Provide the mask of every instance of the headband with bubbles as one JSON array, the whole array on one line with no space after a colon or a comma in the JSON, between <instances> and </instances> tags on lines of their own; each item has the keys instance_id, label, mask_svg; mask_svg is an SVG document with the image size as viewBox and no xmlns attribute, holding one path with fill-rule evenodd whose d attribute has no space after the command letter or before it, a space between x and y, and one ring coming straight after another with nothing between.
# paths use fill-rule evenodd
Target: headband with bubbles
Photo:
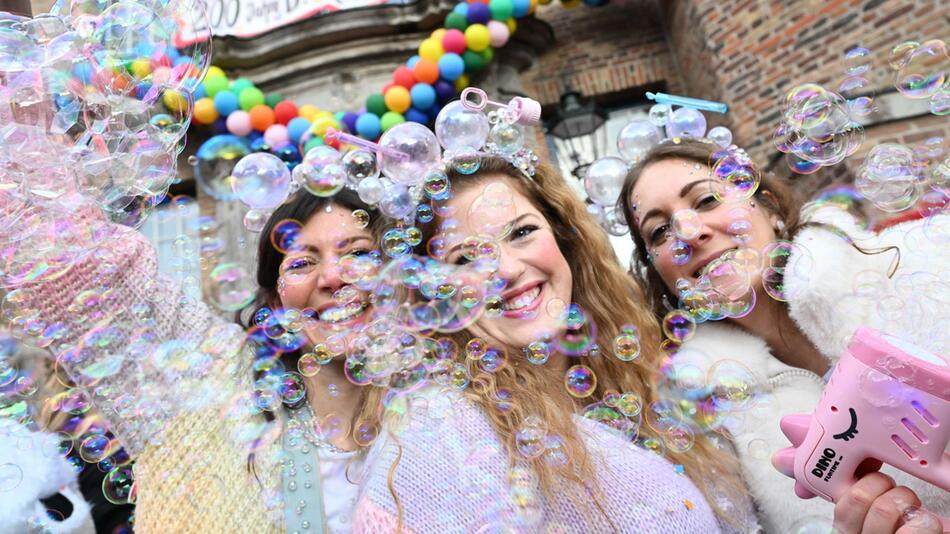
<instances>
[{"instance_id":1,"label":"headband with bubbles","mask_svg":"<svg viewBox=\"0 0 950 534\"><path fill-rule=\"evenodd\" d=\"M365 203L376 206L387 216L400 220L411 218L424 196L434 200L442 200L448 196L447 168L467 175L478 171L482 157L502 157L527 177L533 176L539 159L525 144L525 127L536 124L540 118L541 106L536 100L517 96L505 104L489 100L485 92L477 88L466 88L460 99L443 107L436 120L434 133L423 125L410 122L399 124L386 131L375 143L345 132L329 129L326 136L329 143L351 147L343 152L328 145L311 148L299 164L290 166L275 156L265 153L253 153L242 158L234 168L232 187L238 198L252 209L245 221L249 230L258 231L263 227L267 211L277 207L300 187L317 196L331 197L345 187L356 191Z\"/></svg>"}]
</instances>

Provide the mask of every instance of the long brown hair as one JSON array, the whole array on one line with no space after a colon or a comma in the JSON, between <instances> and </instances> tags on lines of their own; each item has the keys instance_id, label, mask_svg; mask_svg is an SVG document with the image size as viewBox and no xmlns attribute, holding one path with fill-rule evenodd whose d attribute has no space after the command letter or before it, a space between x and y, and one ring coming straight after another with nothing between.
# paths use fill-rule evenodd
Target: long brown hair
<instances>
[{"instance_id":1,"label":"long brown hair","mask_svg":"<svg viewBox=\"0 0 950 534\"><path fill-rule=\"evenodd\" d=\"M622 211L634 243L634 255L630 273L648 298L651 307L658 317L662 317L669 311L662 302L669 293L665 283L649 259L647 247L633 215L632 192L644 170L652 164L668 160L681 160L711 166L714 153L722 149L714 143L692 139L684 139L676 143L669 142L658 145L649 151L627 175L618 200L618 209ZM777 239L792 240L806 223L802 224L800 218L801 202L787 185L771 174L764 174L754 168L760 184L754 194L754 199L784 222L784 228L777 232ZM668 296L669 301L675 305L676 299Z\"/></svg>"},{"instance_id":2,"label":"long brown hair","mask_svg":"<svg viewBox=\"0 0 950 534\"><path fill-rule=\"evenodd\" d=\"M572 274L572 300L586 311L596 326L601 355L572 357L572 362L589 366L597 376L597 386L590 399L602 399L609 392L637 392L647 407L658 396L653 385L659 364L661 335L658 321L642 303L647 300L641 288L634 284L620 265L606 234L591 217L577 195L550 165L540 164L530 180L502 158L484 157L477 173L470 175L449 171L450 184L454 191L472 187L492 177L504 176L546 217L564 258L569 258ZM507 444L511 458L517 457L513 445L516 431L527 416L536 415L546 421L549 430L562 438L570 460L565 466L553 467L540 460L533 461L544 495L552 496L555 474L578 483L595 479L588 454L568 413L573 413L578 407L563 386L563 378L549 366L506 364L494 374L485 373L468 360L473 382L468 394L484 410L498 434ZM701 490L716 513L728 520L713 495L718 491L734 497L744 492L734 457L720 450L704 436L697 435L694 447L686 453L668 452L670 460L683 466L687 474ZM637 326L642 355L636 363L622 361L614 354L614 340L626 325ZM511 392L508 410L499 411L495 404L499 390ZM436 236L439 222L438 217L423 228L424 243ZM646 423L640 426L640 437L663 439L662 435ZM475 337L471 332L463 331L452 335L460 348ZM514 362L520 355L523 347L503 347ZM597 489L593 488L594 505L606 516L597 498Z\"/></svg>"}]
</instances>

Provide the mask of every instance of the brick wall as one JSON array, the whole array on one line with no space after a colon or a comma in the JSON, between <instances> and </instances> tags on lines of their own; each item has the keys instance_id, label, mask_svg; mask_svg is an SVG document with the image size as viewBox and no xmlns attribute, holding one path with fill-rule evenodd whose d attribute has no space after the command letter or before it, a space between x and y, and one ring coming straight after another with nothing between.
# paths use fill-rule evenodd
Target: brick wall
<instances>
[{"instance_id":1,"label":"brick wall","mask_svg":"<svg viewBox=\"0 0 950 534\"><path fill-rule=\"evenodd\" d=\"M900 142L912 146L936 135L950 139L950 121L925 114L894 120L888 117L875 118L866 128L867 139L859 151L842 165L807 176L792 175L771 142L785 94L796 85L812 81L834 90L844 77L843 55L848 49L861 45L872 51L872 69L866 76L877 94L893 91L895 74L886 62L891 47L906 40L950 39L950 3L943 0L616 0L606 7L567 9L556 3L540 7L536 15L554 28L556 45L538 57L535 65L522 76L525 91L547 105L554 104L567 85L589 96L603 96L650 84L665 83L669 92L726 102L731 107L728 116L706 114L711 125L722 124L732 128L737 143L748 149L755 160L769 167L777 174L791 178L804 196L810 196L833 183L850 180L868 149L881 142Z\"/></svg>"},{"instance_id":2,"label":"brick wall","mask_svg":"<svg viewBox=\"0 0 950 534\"><path fill-rule=\"evenodd\" d=\"M792 87L811 81L834 89L845 75L842 59L845 50L862 45L872 51L872 70L866 75L877 93L892 91L895 77L887 62L890 48L906 40L950 39L950 7L945 0L799 0L671 0L661 3L666 32L689 95L727 102L731 109L727 121L737 139L760 163L774 158L777 153L771 145L771 135L778 122L783 97ZM926 115L871 125L866 128L867 138L860 151L846 162L847 169L829 169L812 176L793 178L814 191L834 180L847 179L849 171L858 167L864 154L877 143L888 141L915 144L935 134L950 138L950 121ZM789 174L781 161L774 169L780 174Z\"/></svg>"},{"instance_id":3,"label":"brick wall","mask_svg":"<svg viewBox=\"0 0 950 534\"><path fill-rule=\"evenodd\" d=\"M555 104L567 85L587 96L604 95L663 81L667 83L670 91L682 90L683 86L660 19L661 14L656 2L649 0L614 0L611 4L600 8L579 7L574 9L565 9L557 2L547 6L540 6L535 16L552 26L557 45L537 57L535 65L521 76L525 92L545 105Z\"/></svg>"}]
</instances>

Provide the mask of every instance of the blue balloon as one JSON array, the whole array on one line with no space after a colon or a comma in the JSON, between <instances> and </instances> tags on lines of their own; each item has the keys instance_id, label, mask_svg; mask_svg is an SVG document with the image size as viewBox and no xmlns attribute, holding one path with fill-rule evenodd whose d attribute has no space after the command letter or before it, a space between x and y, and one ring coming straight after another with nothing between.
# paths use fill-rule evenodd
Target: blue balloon
<instances>
[{"instance_id":1,"label":"blue balloon","mask_svg":"<svg viewBox=\"0 0 950 534\"><path fill-rule=\"evenodd\" d=\"M289 137L294 143L299 142L302 136L310 129L311 125L309 121L301 117L295 117L288 122L287 127Z\"/></svg>"},{"instance_id":2,"label":"blue balloon","mask_svg":"<svg viewBox=\"0 0 950 534\"><path fill-rule=\"evenodd\" d=\"M471 24L487 24L491 18L489 5L478 2L476 2L469 5L466 17L468 22Z\"/></svg>"},{"instance_id":3,"label":"blue balloon","mask_svg":"<svg viewBox=\"0 0 950 534\"><path fill-rule=\"evenodd\" d=\"M372 113L367 112L359 116L356 122L356 128L358 135L364 138L372 140L377 138L381 133L381 122L379 117Z\"/></svg>"},{"instance_id":4,"label":"blue balloon","mask_svg":"<svg viewBox=\"0 0 950 534\"><path fill-rule=\"evenodd\" d=\"M453 81L459 78L464 72L465 66L463 58L459 55L454 53L445 53L438 61L440 77L446 80Z\"/></svg>"},{"instance_id":5,"label":"blue balloon","mask_svg":"<svg viewBox=\"0 0 950 534\"><path fill-rule=\"evenodd\" d=\"M416 65L421 58L419 55L412 55L407 62L407 67L411 69Z\"/></svg>"},{"instance_id":6,"label":"blue balloon","mask_svg":"<svg viewBox=\"0 0 950 534\"><path fill-rule=\"evenodd\" d=\"M215 107L221 116L228 116L239 108L238 96L229 90L222 90L217 93L214 98Z\"/></svg>"},{"instance_id":7,"label":"blue balloon","mask_svg":"<svg viewBox=\"0 0 950 534\"><path fill-rule=\"evenodd\" d=\"M415 84L410 91L412 106L420 110L425 110L429 108L435 103L436 97L436 91L431 85L419 82Z\"/></svg>"},{"instance_id":8,"label":"blue balloon","mask_svg":"<svg viewBox=\"0 0 950 534\"><path fill-rule=\"evenodd\" d=\"M469 7L467 2L461 2L454 7L452 11L467 17Z\"/></svg>"},{"instance_id":9,"label":"blue balloon","mask_svg":"<svg viewBox=\"0 0 950 534\"><path fill-rule=\"evenodd\" d=\"M176 58L171 58L169 59L173 59L173 65L176 66L182 65L184 64L189 65L193 64L190 57L181 56Z\"/></svg>"},{"instance_id":10,"label":"blue balloon","mask_svg":"<svg viewBox=\"0 0 950 534\"><path fill-rule=\"evenodd\" d=\"M205 88L203 83L198 83L196 88L194 90L194 99L197 100L201 98L207 97L207 92Z\"/></svg>"},{"instance_id":11,"label":"blue balloon","mask_svg":"<svg viewBox=\"0 0 950 534\"><path fill-rule=\"evenodd\" d=\"M408 121L419 123L424 125L428 123L430 119L429 115L425 112L414 108L411 108L404 113L404 118Z\"/></svg>"},{"instance_id":12,"label":"blue balloon","mask_svg":"<svg viewBox=\"0 0 950 534\"><path fill-rule=\"evenodd\" d=\"M530 7L530 0L513 0L513 16L516 18L520 18L528 14Z\"/></svg>"}]
</instances>

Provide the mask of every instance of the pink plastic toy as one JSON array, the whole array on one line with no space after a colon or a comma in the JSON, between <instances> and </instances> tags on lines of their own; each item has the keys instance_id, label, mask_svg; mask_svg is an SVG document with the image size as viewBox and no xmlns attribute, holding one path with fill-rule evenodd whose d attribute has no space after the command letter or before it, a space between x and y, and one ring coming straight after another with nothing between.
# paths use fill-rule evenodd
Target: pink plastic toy
<instances>
[{"instance_id":1,"label":"pink plastic toy","mask_svg":"<svg viewBox=\"0 0 950 534\"><path fill-rule=\"evenodd\" d=\"M950 360L929 352L897 338L868 328L859 328L835 369L813 415L788 415L781 420L781 429L793 445L773 455L773 466L795 480L795 493L803 499L818 495L834 503L860 476L877 470L885 463L945 490L950 490L950 453L945 452L950 436ZM950 529L950 518L940 518L945 530Z\"/></svg>"}]
</instances>

